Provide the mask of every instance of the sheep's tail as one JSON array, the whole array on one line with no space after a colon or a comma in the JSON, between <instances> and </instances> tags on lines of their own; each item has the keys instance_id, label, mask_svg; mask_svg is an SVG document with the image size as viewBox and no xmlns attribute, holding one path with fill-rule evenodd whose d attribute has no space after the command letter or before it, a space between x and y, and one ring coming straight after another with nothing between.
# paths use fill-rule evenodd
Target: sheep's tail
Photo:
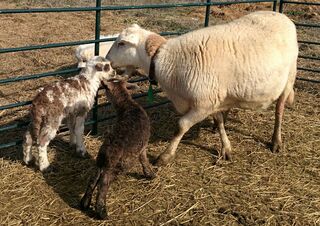
<instances>
[{"instance_id":1,"label":"sheep's tail","mask_svg":"<svg viewBox=\"0 0 320 226\"><path fill-rule=\"evenodd\" d=\"M286 100L286 103L290 106L292 106L294 101L294 90L293 87L289 94Z\"/></svg>"}]
</instances>

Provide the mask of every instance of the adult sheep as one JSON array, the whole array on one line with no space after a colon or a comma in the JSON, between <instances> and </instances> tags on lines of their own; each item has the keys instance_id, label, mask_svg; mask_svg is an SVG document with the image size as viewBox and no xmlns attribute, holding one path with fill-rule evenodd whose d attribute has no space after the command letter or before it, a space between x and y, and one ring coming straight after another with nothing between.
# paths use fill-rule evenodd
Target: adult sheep
<instances>
[{"instance_id":1,"label":"adult sheep","mask_svg":"<svg viewBox=\"0 0 320 226\"><path fill-rule=\"evenodd\" d=\"M143 29L137 25L133 25L122 31L106 56L111 62L112 67L123 67L127 65L132 65L143 68L149 74L150 78L155 79L166 93L178 112L184 115L179 120L179 132L175 135L167 149L159 156L157 164L163 165L174 159L177 147L184 134L194 125L212 114L218 127L222 145L222 149L220 153L224 159L230 159L231 145L225 131L222 112L226 111L234 107L249 109L266 108L277 99L275 115L275 123L272 141L272 151L279 151L281 147L281 124L285 103L293 101L294 94L293 87L296 75L298 48L295 24L285 15L274 12L261 11L249 14L226 24L199 29L166 41L158 35L150 31Z\"/></svg>"}]
</instances>

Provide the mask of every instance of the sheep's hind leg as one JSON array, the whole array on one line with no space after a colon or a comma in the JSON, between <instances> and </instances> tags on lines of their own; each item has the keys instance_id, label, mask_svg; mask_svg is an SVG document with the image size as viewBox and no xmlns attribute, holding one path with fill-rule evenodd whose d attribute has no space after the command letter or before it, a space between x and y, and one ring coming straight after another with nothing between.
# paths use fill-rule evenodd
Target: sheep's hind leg
<instances>
[{"instance_id":1,"label":"sheep's hind leg","mask_svg":"<svg viewBox=\"0 0 320 226\"><path fill-rule=\"evenodd\" d=\"M32 149L32 144L33 142L31 134L30 129L28 129L24 136L23 151L23 160L26 165L31 164L29 163L33 160Z\"/></svg>"},{"instance_id":2,"label":"sheep's hind leg","mask_svg":"<svg viewBox=\"0 0 320 226\"><path fill-rule=\"evenodd\" d=\"M146 148L144 148L144 149L140 155L139 158L139 160L143 168L143 170L144 174L147 179L154 179L156 176L153 170L146 153Z\"/></svg>"},{"instance_id":3,"label":"sheep's hind leg","mask_svg":"<svg viewBox=\"0 0 320 226\"><path fill-rule=\"evenodd\" d=\"M49 127L45 128L42 129L39 136L37 144L38 154L38 162L39 168L41 172L48 172L53 171L53 169L50 165L47 155L47 147L52 139L56 136L56 133L58 129L58 125L56 128Z\"/></svg>"},{"instance_id":4,"label":"sheep's hind leg","mask_svg":"<svg viewBox=\"0 0 320 226\"><path fill-rule=\"evenodd\" d=\"M80 207L83 209L88 209L90 205L92 197L92 195L97 184L101 176L101 170L102 169L98 168L94 177L91 177L91 178L88 185L86 192L82 198L80 202Z\"/></svg>"},{"instance_id":5,"label":"sheep's hind leg","mask_svg":"<svg viewBox=\"0 0 320 226\"><path fill-rule=\"evenodd\" d=\"M214 118L215 122L218 127L221 141L222 147L220 155L221 155L224 160L231 160L231 145L226 133L224 125L225 117L224 118L224 113L219 112L219 113L214 114Z\"/></svg>"},{"instance_id":6,"label":"sheep's hind leg","mask_svg":"<svg viewBox=\"0 0 320 226\"><path fill-rule=\"evenodd\" d=\"M100 178L98 186L98 192L96 202L96 212L99 219L104 219L107 217L106 198L107 193L110 185L113 180L114 180L115 176L115 172L110 171L112 170L108 170L103 172Z\"/></svg>"},{"instance_id":7,"label":"sheep's hind leg","mask_svg":"<svg viewBox=\"0 0 320 226\"><path fill-rule=\"evenodd\" d=\"M75 123L75 127L76 143L76 154L81 157L86 157L88 156L83 140L84 127L85 117L76 117Z\"/></svg>"},{"instance_id":8,"label":"sheep's hind leg","mask_svg":"<svg viewBox=\"0 0 320 226\"><path fill-rule=\"evenodd\" d=\"M274 131L272 139L272 152L278 152L280 151L282 146L281 131L281 124L284 111L285 103L287 96L286 96L282 94L279 98L276 105L275 118L275 122Z\"/></svg>"},{"instance_id":9,"label":"sheep's hind leg","mask_svg":"<svg viewBox=\"0 0 320 226\"><path fill-rule=\"evenodd\" d=\"M206 109L200 109L194 108L192 109L191 109L184 115L179 119L179 130L178 132L171 141L168 147L165 152L162 153L158 158L156 165L161 166L161 165L165 165L167 164L175 158L176 152L177 147L181 140L184 134L194 125L199 122L203 120L212 112Z\"/></svg>"}]
</instances>

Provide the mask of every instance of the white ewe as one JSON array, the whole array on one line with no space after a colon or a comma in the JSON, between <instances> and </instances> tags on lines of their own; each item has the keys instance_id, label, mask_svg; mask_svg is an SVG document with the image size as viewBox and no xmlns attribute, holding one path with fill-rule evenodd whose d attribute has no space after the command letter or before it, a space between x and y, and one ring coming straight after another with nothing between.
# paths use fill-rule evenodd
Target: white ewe
<instances>
[{"instance_id":1,"label":"white ewe","mask_svg":"<svg viewBox=\"0 0 320 226\"><path fill-rule=\"evenodd\" d=\"M273 146L272 151L278 151L281 147L281 124L285 102L292 102L294 94L293 87L296 75L298 49L296 29L294 23L284 15L279 13L262 11L252 13L229 23L200 29L166 41L156 34L141 28L137 25L133 25L122 31L107 55L107 59L111 61L111 65L115 68L131 65L144 69L150 77L157 81L173 103L178 112L184 115L179 119L179 131L174 137L166 151L159 156L158 165L165 164L174 159L177 147L184 134L195 124L205 119L208 115L213 114L219 129L222 145L221 155L226 159L230 158L231 145L225 131L222 113L234 107L254 109L265 108L277 100L274 131L272 140Z\"/></svg>"}]
</instances>

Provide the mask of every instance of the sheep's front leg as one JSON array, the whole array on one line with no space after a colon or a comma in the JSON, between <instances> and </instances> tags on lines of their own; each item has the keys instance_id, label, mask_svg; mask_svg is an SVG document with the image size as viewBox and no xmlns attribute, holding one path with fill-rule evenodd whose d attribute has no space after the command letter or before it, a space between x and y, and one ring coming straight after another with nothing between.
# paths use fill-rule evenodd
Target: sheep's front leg
<instances>
[{"instance_id":1,"label":"sheep's front leg","mask_svg":"<svg viewBox=\"0 0 320 226\"><path fill-rule=\"evenodd\" d=\"M112 181L113 181L115 177L115 173L111 170L108 170L103 172L100 178L98 186L98 192L96 202L96 209L97 215L99 219L104 219L107 217L106 198L107 193L110 185Z\"/></svg>"},{"instance_id":2,"label":"sheep's front leg","mask_svg":"<svg viewBox=\"0 0 320 226\"><path fill-rule=\"evenodd\" d=\"M83 142L83 138L84 128L85 117L79 117L81 116L77 117L76 118L75 123L75 127L76 145L76 154L81 157L85 157L87 156L87 152L85 146Z\"/></svg>"},{"instance_id":3,"label":"sheep's front leg","mask_svg":"<svg viewBox=\"0 0 320 226\"><path fill-rule=\"evenodd\" d=\"M99 168L98 168L94 177L91 178L89 183L85 194L82 198L80 202L80 206L82 209L86 209L89 208L91 201L93 192L95 188L96 187L99 180L100 179L102 170Z\"/></svg>"},{"instance_id":4,"label":"sheep's front leg","mask_svg":"<svg viewBox=\"0 0 320 226\"><path fill-rule=\"evenodd\" d=\"M179 119L179 130L178 132L171 141L166 151L161 154L158 159L156 165L160 166L161 165L165 165L167 164L175 158L176 152L177 147L181 140L184 134L194 125L199 122L203 120L212 112L206 109L200 109L194 108L190 110L187 113Z\"/></svg>"},{"instance_id":5,"label":"sheep's front leg","mask_svg":"<svg viewBox=\"0 0 320 226\"><path fill-rule=\"evenodd\" d=\"M215 123L218 127L221 141L222 147L220 155L226 160L231 160L231 153L230 155L231 149L231 145L226 133L224 125L224 113L219 112L219 113L214 114L214 117Z\"/></svg>"}]
</instances>

